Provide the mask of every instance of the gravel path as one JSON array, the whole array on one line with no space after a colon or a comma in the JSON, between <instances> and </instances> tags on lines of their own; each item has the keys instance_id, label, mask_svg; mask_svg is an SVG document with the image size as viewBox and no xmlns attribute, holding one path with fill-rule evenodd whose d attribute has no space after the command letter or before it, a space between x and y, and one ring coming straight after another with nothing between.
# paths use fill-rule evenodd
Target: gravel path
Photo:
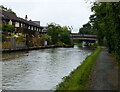
<instances>
[{"instance_id":1,"label":"gravel path","mask_svg":"<svg viewBox=\"0 0 120 92\"><path fill-rule=\"evenodd\" d=\"M118 70L118 65L114 58L110 55L108 54L107 49L103 48L102 49L102 50L98 57L96 64L96 65L93 71L94 71L92 75L91 74L91 78L90 87L89 85L88 90L118 90L118 72L119 68Z\"/></svg>"}]
</instances>

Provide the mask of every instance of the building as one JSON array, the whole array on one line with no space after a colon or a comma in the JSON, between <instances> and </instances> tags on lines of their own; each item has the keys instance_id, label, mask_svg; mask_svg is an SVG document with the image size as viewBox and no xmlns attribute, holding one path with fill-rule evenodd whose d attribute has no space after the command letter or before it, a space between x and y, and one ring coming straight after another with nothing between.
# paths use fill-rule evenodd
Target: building
<instances>
[{"instance_id":1,"label":"building","mask_svg":"<svg viewBox=\"0 0 120 92\"><path fill-rule=\"evenodd\" d=\"M40 21L31 21L37 24L38 25L40 25Z\"/></svg>"},{"instance_id":2,"label":"building","mask_svg":"<svg viewBox=\"0 0 120 92\"><path fill-rule=\"evenodd\" d=\"M41 34L46 34L47 32L47 26L41 26Z\"/></svg>"},{"instance_id":3,"label":"building","mask_svg":"<svg viewBox=\"0 0 120 92\"><path fill-rule=\"evenodd\" d=\"M2 23L3 25L8 24L13 25L14 26L14 30L13 31L17 33L20 33L21 32L25 34L34 35L35 35L37 31L37 33L42 33L42 28L44 27L40 27L40 24L34 23L34 22L30 20L28 22L28 18L26 14L25 19L18 17L15 15L6 11L2 10L2 16L1 14L2 18Z\"/></svg>"}]
</instances>

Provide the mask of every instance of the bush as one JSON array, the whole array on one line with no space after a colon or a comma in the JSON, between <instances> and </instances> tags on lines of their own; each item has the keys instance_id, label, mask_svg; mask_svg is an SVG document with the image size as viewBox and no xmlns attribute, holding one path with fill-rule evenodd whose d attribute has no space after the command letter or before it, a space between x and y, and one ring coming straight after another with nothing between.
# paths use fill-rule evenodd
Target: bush
<instances>
[{"instance_id":1,"label":"bush","mask_svg":"<svg viewBox=\"0 0 120 92\"><path fill-rule=\"evenodd\" d=\"M14 26L12 25L7 24L2 26L2 30L5 32L12 32L14 30Z\"/></svg>"},{"instance_id":2,"label":"bush","mask_svg":"<svg viewBox=\"0 0 120 92\"><path fill-rule=\"evenodd\" d=\"M19 38L18 36L16 41L19 42L25 42L25 39L23 35L19 35Z\"/></svg>"}]
</instances>

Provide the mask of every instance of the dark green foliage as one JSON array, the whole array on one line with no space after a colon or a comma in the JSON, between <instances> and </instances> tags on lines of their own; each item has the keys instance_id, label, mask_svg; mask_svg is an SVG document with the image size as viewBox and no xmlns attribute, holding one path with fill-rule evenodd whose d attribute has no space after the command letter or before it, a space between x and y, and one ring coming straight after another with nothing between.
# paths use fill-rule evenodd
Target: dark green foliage
<instances>
[{"instance_id":1,"label":"dark green foliage","mask_svg":"<svg viewBox=\"0 0 120 92\"><path fill-rule=\"evenodd\" d=\"M63 33L60 38L60 41L66 44L71 44L70 35L67 33Z\"/></svg>"},{"instance_id":2,"label":"dark green foliage","mask_svg":"<svg viewBox=\"0 0 120 92\"><path fill-rule=\"evenodd\" d=\"M115 53L118 59L120 59L120 2L115 3L111 2L101 3L97 3L95 2L92 7L91 10L94 11L94 14L90 16L90 19L94 29L96 31L100 45L103 45L105 43L107 46L110 53Z\"/></svg>"},{"instance_id":3,"label":"dark green foliage","mask_svg":"<svg viewBox=\"0 0 120 92\"><path fill-rule=\"evenodd\" d=\"M2 30L5 32L9 32L13 31L14 27L11 25L7 24L2 26Z\"/></svg>"},{"instance_id":4,"label":"dark green foliage","mask_svg":"<svg viewBox=\"0 0 120 92\"><path fill-rule=\"evenodd\" d=\"M79 34L95 34L93 29L90 23L89 22L85 24L84 24L82 28L79 29Z\"/></svg>"},{"instance_id":5,"label":"dark green foliage","mask_svg":"<svg viewBox=\"0 0 120 92\"><path fill-rule=\"evenodd\" d=\"M52 42L54 44L55 44L59 41L59 37L57 36L61 36L59 34L59 32L61 28L60 26L52 23L48 25L48 33L47 34L51 36Z\"/></svg>"},{"instance_id":6,"label":"dark green foliage","mask_svg":"<svg viewBox=\"0 0 120 92\"><path fill-rule=\"evenodd\" d=\"M14 26L12 25L7 24L2 26L2 30L5 32L12 32L14 30Z\"/></svg>"},{"instance_id":7,"label":"dark green foliage","mask_svg":"<svg viewBox=\"0 0 120 92\"><path fill-rule=\"evenodd\" d=\"M48 33L47 34L52 37L51 38L53 44L58 44L56 43L61 42L65 44L71 44L70 36L70 32L67 27L62 27L59 25L52 23L48 25Z\"/></svg>"}]
</instances>

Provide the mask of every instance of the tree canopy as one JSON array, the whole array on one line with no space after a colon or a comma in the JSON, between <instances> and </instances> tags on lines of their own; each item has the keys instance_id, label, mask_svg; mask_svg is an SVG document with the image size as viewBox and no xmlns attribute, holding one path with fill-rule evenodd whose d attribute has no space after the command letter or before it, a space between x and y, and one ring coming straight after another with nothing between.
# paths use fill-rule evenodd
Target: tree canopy
<instances>
[{"instance_id":1,"label":"tree canopy","mask_svg":"<svg viewBox=\"0 0 120 92\"><path fill-rule=\"evenodd\" d=\"M51 38L53 44L58 44L56 43L61 42L67 44L71 44L70 35L70 30L68 30L68 28L66 26L62 27L58 24L52 23L48 25L48 33L47 34L52 37Z\"/></svg>"},{"instance_id":2,"label":"tree canopy","mask_svg":"<svg viewBox=\"0 0 120 92\"><path fill-rule=\"evenodd\" d=\"M14 30L14 26L12 25L7 24L2 26L2 30L5 32L12 32Z\"/></svg>"},{"instance_id":3,"label":"tree canopy","mask_svg":"<svg viewBox=\"0 0 120 92\"><path fill-rule=\"evenodd\" d=\"M89 22L85 24L84 24L82 28L79 29L79 34L95 34L95 33L91 24Z\"/></svg>"},{"instance_id":4,"label":"tree canopy","mask_svg":"<svg viewBox=\"0 0 120 92\"><path fill-rule=\"evenodd\" d=\"M106 42L109 52L112 53L112 52L116 54L117 58L120 59L120 2L106 2L102 3L94 2L94 3L91 9L94 13L94 14L90 16L90 22L92 23L94 31L96 32L100 45L106 44L103 42ZM107 41L104 41L105 40Z\"/></svg>"}]
</instances>

